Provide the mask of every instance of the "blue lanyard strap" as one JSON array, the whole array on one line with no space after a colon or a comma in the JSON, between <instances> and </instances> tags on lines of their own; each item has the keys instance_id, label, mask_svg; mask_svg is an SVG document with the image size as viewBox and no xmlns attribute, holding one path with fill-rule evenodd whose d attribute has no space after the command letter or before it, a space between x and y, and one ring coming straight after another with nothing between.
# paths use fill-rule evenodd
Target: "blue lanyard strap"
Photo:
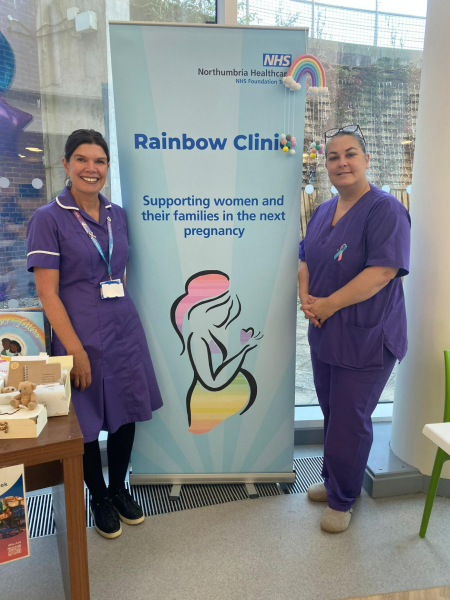
<instances>
[{"instance_id":1,"label":"blue lanyard strap","mask_svg":"<svg viewBox=\"0 0 450 600\"><path fill-rule=\"evenodd\" d=\"M111 219L108 215L107 220L107 224L109 243L109 263L106 259L103 252L101 247L94 234L78 211L75 209L74 213L76 217L89 237L92 241L106 264L108 269L108 275L112 281L112 276L111 261L113 250L113 237L111 223Z\"/></svg>"}]
</instances>

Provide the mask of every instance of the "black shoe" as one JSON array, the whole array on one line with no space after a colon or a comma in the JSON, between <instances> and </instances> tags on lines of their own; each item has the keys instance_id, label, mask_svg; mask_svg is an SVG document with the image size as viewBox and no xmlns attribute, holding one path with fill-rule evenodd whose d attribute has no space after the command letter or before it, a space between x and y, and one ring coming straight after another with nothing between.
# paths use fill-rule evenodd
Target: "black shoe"
<instances>
[{"instance_id":1,"label":"black shoe","mask_svg":"<svg viewBox=\"0 0 450 600\"><path fill-rule=\"evenodd\" d=\"M91 501L91 506L90 511L94 521L95 528L100 535L106 538L111 539L115 538L121 535L122 529L118 513L109 497L105 497L98 503Z\"/></svg>"},{"instance_id":2,"label":"black shoe","mask_svg":"<svg viewBox=\"0 0 450 600\"><path fill-rule=\"evenodd\" d=\"M127 489L123 488L117 492L109 492L112 503L117 511L120 518L125 524L136 525L144 521L145 518L142 509L132 497Z\"/></svg>"}]
</instances>

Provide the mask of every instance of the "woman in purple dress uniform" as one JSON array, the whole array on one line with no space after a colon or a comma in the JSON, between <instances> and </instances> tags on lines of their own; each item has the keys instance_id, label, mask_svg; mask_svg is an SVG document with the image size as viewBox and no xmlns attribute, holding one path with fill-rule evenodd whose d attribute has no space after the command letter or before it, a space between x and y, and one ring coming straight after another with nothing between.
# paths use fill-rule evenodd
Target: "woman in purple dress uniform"
<instances>
[{"instance_id":1,"label":"woman in purple dress uniform","mask_svg":"<svg viewBox=\"0 0 450 600\"><path fill-rule=\"evenodd\" d=\"M27 235L29 271L34 271L37 292L53 329L52 355L73 355L74 366L70 374L73 386L72 400L84 438L84 478L91 495L91 510L97 531L106 538L115 538L121 534L121 521L136 525L144 520L143 512L124 486L133 443L136 422L150 420L154 411L163 405L140 319L123 283L128 254L127 222L124 210L99 193L105 184L109 165L109 149L101 134L92 130L77 130L70 135L66 143L63 164L69 178L67 186L58 197L35 212L29 222ZM103 478L98 436L101 430L108 431L109 488ZM124 351L129 338L133 338L133 352Z\"/></svg>"},{"instance_id":2,"label":"woman in purple dress uniform","mask_svg":"<svg viewBox=\"0 0 450 600\"><path fill-rule=\"evenodd\" d=\"M310 321L308 336L310 347L315 387L324 418L324 483L311 486L307 492L310 499L329 503L320 522L323 530L336 533L343 531L348 527L356 497L360 492L373 437L371 417L396 362L402 360L407 350L406 314L401 277L409 274L410 220L407 211L395 197L369 184L366 175L369 161L364 138L358 125L326 131L326 166L330 180L337 190L339 195L319 205L313 213L299 251L299 295L303 312Z\"/></svg>"}]
</instances>

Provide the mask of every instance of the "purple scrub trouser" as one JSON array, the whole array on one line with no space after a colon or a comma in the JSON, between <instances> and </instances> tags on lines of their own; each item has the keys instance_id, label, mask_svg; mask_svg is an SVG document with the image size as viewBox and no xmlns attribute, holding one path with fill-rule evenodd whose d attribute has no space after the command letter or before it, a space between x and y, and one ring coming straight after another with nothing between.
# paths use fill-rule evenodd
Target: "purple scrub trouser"
<instances>
[{"instance_id":1,"label":"purple scrub trouser","mask_svg":"<svg viewBox=\"0 0 450 600\"><path fill-rule=\"evenodd\" d=\"M396 357L384 346L383 370L352 370L331 365L320 361L312 348L311 355L314 381L320 407L324 415L324 465L322 473L328 494L328 504L330 508L340 511L350 510L361 490L364 474L373 439L373 433L371 417L396 362Z\"/></svg>"}]
</instances>

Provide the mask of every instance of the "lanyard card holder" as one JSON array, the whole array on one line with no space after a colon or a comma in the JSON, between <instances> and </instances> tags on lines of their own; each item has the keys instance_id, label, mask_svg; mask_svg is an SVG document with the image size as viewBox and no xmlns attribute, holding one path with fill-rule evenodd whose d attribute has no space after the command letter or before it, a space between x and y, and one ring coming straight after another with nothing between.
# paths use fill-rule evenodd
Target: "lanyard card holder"
<instances>
[{"instance_id":1,"label":"lanyard card holder","mask_svg":"<svg viewBox=\"0 0 450 600\"><path fill-rule=\"evenodd\" d=\"M105 263L106 263L110 280L106 281L100 282L101 299L108 299L124 297L124 290L123 285L120 279L112 279L111 274L112 271L111 266L111 261L113 250L113 236L110 216L107 217L107 224L109 244L109 261L107 261L100 245L92 231L79 213L75 210L74 214L93 243Z\"/></svg>"},{"instance_id":2,"label":"lanyard card holder","mask_svg":"<svg viewBox=\"0 0 450 600\"><path fill-rule=\"evenodd\" d=\"M100 290L102 299L109 299L113 298L124 297L124 290L123 285L120 279L114 279L116 280L105 281L100 283Z\"/></svg>"}]
</instances>

